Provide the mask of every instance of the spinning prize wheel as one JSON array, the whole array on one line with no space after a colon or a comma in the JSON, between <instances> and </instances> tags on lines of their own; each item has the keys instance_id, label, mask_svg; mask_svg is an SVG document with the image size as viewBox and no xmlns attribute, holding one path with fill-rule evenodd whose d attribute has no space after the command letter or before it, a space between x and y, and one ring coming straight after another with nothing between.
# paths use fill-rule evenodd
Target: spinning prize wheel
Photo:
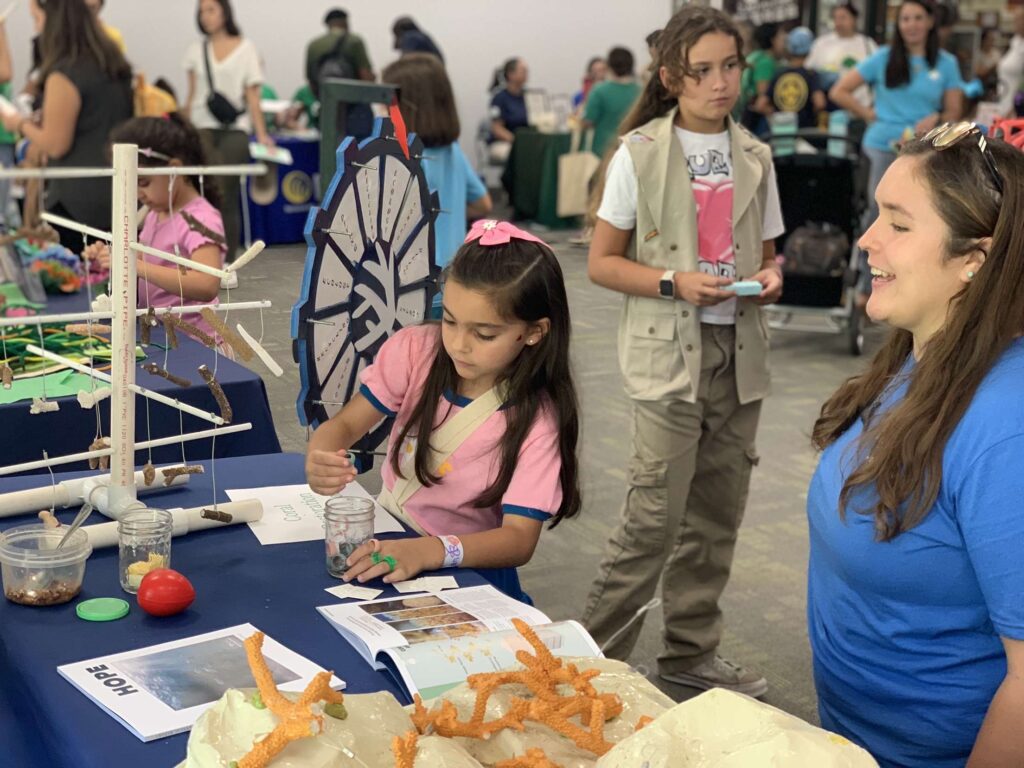
<instances>
[{"instance_id":1,"label":"spinning prize wheel","mask_svg":"<svg viewBox=\"0 0 1024 768\"><path fill-rule=\"evenodd\" d=\"M438 274L434 242L434 221L439 210L437 193L430 193L420 162L422 143L414 136L407 137L399 116L397 128L391 120L377 118L372 135L359 142L348 136L337 149L337 171L319 208L311 209L305 230L308 247L299 299L292 311L293 354L300 367L301 387L296 404L300 423L315 427L337 413L359 389L359 373L372 361L384 342L400 328L424 321L437 289ZM385 419L352 448L370 452L387 436L389 424Z\"/></svg>"}]
</instances>

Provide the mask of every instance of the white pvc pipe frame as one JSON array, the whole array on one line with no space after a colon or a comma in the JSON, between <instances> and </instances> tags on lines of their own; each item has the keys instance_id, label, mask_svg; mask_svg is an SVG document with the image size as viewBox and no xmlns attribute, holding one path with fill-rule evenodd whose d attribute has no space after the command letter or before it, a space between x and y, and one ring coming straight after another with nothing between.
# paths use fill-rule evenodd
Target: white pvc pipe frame
<instances>
[{"instance_id":1,"label":"white pvc pipe frame","mask_svg":"<svg viewBox=\"0 0 1024 768\"><path fill-rule=\"evenodd\" d=\"M48 315L35 315L23 317L7 318L0 318L0 328L12 326L30 326L42 324L61 323L76 321L98 321L109 320L113 318L113 311L97 311L91 312L72 313ZM216 312L226 312L232 310L265 309L272 306L270 300L223 303L206 306ZM165 314L178 314L195 313L196 306L154 308L154 315L159 317ZM150 309L136 309L136 317L144 315L149 313Z\"/></svg>"},{"instance_id":2,"label":"white pvc pipe frame","mask_svg":"<svg viewBox=\"0 0 1024 768\"><path fill-rule=\"evenodd\" d=\"M111 233L105 233L68 220L60 220L61 225L111 241L111 347L112 355L110 448L78 454L73 458L61 457L0 469L0 475L24 470L31 465L49 467L85 458L109 455L111 459L108 503L101 512L115 518L138 505L134 464L136 448L160 444L160 439L134 445L135 425L135 319L137 315L137 268L133 251L137 250L137 176L222 175L254 175L266 172L266 165L138 168L138 146L131 144L114 144L112 168L44 169L24 169L0 170L0 179L112 177L112 200ZM250 428L250 424L204 431L203 436L239 431ZM198 439L199 433L162 439L170 443ZM243 256L250 261L264 246L258 242ZM174 255L156 251L157 255L175 262L183 261ZM42 322L33 318L20 318L21 324ZM194 269L202 265L184 259L185 265ZM227 271L207 269L220 276L226 276ZM172 400L173 407L181 408L183 404Z\"/></svg>"}]
</instances>

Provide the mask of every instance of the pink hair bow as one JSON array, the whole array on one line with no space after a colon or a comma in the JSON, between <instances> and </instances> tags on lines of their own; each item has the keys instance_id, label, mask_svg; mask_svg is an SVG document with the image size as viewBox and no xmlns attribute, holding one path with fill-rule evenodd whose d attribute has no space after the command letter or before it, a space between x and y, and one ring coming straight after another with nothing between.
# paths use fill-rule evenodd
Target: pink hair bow
<instances>
[{"instance_id":1,"label":"pink hair bow","mask_svg":"<svg viewBox=\"0 0 1024 768\"><path fill-rule=\"evenodd\" d=\"M464 242L468 243L474 240L479 240L480 244L484 246L507 244L513 239L519 239L539 243L548 247L544 241L506 221L488 220L477 220L472 226Z\"/></svg>"}]
</instances>

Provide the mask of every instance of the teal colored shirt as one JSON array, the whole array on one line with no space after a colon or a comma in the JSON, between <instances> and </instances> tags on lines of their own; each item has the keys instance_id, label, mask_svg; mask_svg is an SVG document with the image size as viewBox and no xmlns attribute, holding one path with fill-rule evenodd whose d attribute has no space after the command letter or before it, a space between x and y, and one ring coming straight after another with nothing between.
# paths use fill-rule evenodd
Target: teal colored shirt
<instances>
[{"instance_id":1,"label":"teal colored shirt","mask_svg":"<svg viewBox=\"0 0 1024 768\"><path fill-rule=\"evenodd\" d=\"M870 148L894 152L894 144L900 140L907 129L913 130L918 121L931 114L942 111L945 91L963 87L956 58L946 51L940 51L934 68L929 68L926 58L922 56L910 56L911 78L909 82L894 88L887 87L885 83L885 72L889 58L890 46L884 46L857 66L857 70L874 92L876 121L869 126L864 138L864 144Z\"/></svg>"},{"instance_id":2,"label":"teal colored shirt","mask_svg":"<svg viewBox=\"0 0 1024 768\"><path fill-rule=\"evenodd\" d=\"M635 82L604 81L593 86L587 98L583 118L594 125L594 137L592 150L597 156L602 156L612 141L616 138L619 125L640 94L640 85Z\"/></svg>"}]
</instances>

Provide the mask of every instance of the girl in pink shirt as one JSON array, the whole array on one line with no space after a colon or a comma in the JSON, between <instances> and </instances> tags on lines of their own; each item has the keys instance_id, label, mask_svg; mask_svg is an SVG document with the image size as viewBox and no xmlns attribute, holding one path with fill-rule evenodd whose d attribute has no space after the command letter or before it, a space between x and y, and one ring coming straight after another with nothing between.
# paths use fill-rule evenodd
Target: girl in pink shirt
<instances>
[{"instance_id":1,"label":"girl in pink shirt","mask_svg":"<svg viewBox=\"0 0 1024 768\"><path fill-rule=\"evenodd\" d=\"M207 182L201 194L194 178L185 176L165 177L138 176L138 200L148 210L137 237L140 243L170 253L175 253L211 267L223 268L226 249L222 219L217 207L220 201L215 184ZM165 118L146 117L132 119L112 131L111 143L130 143L139 146L139 166L203 166L206 162L198 132L183 118L174 112ZM177 265L156 256L137 254L138 305L143 308L217 304L220 281L218 277L194 270L182 274ZM220 341L213 328L196 312L180 315L181 320L195 326L209 336ZM109 249L105 244L95 243L86 248L86 254L104 266L109 266Z\"/></svg>"},{"instance_id":2,"label":"girl in pink shirt","mask_svg":"<svg viewBox=\"0 0 1024 768\"><path fill-rule=\"evenodd\" d=\"M338 414L315 430L308 447L305 473L312 490L324 494L336 494L356 477L346 450L386 416L396 417L389 441L380 502L419 533L420 538L367 542L350 555L345 579L400 581L427 570L460 565L475 568L515 568L531 558L544 522L555 524L578 513L580 502L576 448L578 433L577 399L569 365L570 318L562 272L554 254L541 240L504 222L478 221L446 270L442 322L400 330L383 345L374 363L363 372L361 389Z\"/></svg>"}]
</instances>

